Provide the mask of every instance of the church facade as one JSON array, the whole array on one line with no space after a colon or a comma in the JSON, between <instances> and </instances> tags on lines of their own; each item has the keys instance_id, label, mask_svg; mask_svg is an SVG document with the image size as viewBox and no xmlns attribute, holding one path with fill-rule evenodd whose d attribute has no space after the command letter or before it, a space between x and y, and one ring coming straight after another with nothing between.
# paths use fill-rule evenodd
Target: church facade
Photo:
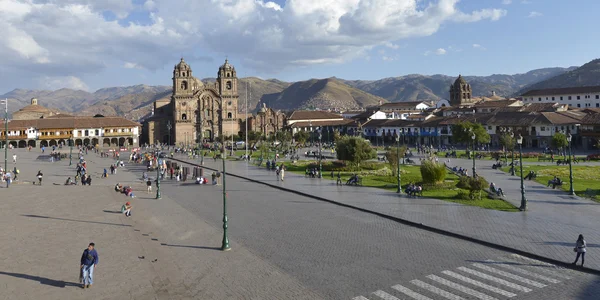
<instances>
[{"instance_id":1,"label":"church facade","mask_svg":"<svg viewBox=\"0 0 600 300\"><path fill-rule=\"evenodd\" d=\"M235 68L226 59L224 64L219 67L216 82L207 84L194 77L191 67L182 59L173 69L173 89L170 101L155 101L153 111L153 115L143 123L143 141L148 144L163 143L174 145L194 145L202 141L213 141L220 140L222 136L226 137L238 133L240 129L238 113L238 80Z\"/></svg>"},{"instance_id":2,"label":"church facade","mask_svg":"<svg viewBox=\"0 0 600 300\"><path fill-rule=\"evenodd\" d=\"M450 87L449 93L450 95L450 105L454 107L466 107L474 105L477 101L472 96L472 90L470 84L467 83L463 77L459 74L458 78L455 81Z\"/></svg>"}]
</instances>

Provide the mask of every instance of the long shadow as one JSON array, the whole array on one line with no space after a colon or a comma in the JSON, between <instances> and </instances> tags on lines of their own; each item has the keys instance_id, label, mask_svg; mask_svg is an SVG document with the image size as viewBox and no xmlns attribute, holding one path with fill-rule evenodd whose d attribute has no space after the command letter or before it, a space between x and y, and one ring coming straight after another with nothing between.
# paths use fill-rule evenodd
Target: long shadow
<instances>
[{"instance_id":1,"label":"long shadow","mask_svg":"<svg viewBox=\"0 0 600 300\"><path fill-rule=\"evenodd\" d=\"M555 242L547 241L545 242L537 242L537 244L550 245L565 246L574 247L575 243L576 242ZM586 244L587 247L596 248L600 248L600 244Z\"/></svg>"},{"instance_id":2,"label":"long shadow","mask_svg":"<svg viewBox=\"0 0 600 300\"><path fill-rule=\"evenodd\" d=\"M570 205L600 205L596 203L572 202L566 202L556 201L538 200L528 200L528 202L545 203L553 204Z\"/></svg>"},{"instance_id":3,"label":"long shadow","mask_svg":"<svg viewBox=\"0 0 600 300\"><path fill-rule=\"evenodd\" d=\"M106 213L120 214L123 212L119 211L105 210L104 210L102 211Z\"/></svg>"},{"instance_id":4,"label":"long shadow","mask_svg":"<svg viewBox=\"0 0 600 300\"><path fill-rule=\"evenodd\" d=\"M215 247L202 246L184 245L178 245L163 243L161 243L162 246L175 247L188 248L201 249L210 250L214 250L221 251L221 248Z\"/></svg>"},{"instance_id":5,"label":"long shadow","mask_svg":"<svg viewBox=\"0 0 600 300\"><path fill-rule=\"evenodd\" d=\"M43 277L19 273L15 273L7 272L0 271L0 275L5 275L14 277L19 278L31 280L35 281L39 281L41 284L56 287L63 288L67 286L80 286L80 284L71 282L67 282L60 280L55 280Z\"/></svg>"},{"instance_id":6,"label":"long shadow","mask_svg":"<svg viewBox=\"0 0 600 300\"><path fill-rule=\"evenodd\" d=\"M123 224L109 223L105 222L89 221L70 219L53 217L36 215L21 215L21 216L34 218L49 219L59 220L76 222L97 224L108 225L126 227L131 227L131 225Z\"/></svg>"}]
</instances>

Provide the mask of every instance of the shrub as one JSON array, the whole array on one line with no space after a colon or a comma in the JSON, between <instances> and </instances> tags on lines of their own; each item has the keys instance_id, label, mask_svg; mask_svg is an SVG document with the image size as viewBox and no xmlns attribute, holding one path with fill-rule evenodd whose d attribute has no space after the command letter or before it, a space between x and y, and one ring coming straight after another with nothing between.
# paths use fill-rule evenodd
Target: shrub
<instances>
[{"instance_id":1,"label":"shrub","mask_svg":"<svg viewBox=\"0 0 600 300\"><path fill-rule=\"evenodd\" d=\"M456 199L465 200L471 200L470 194L467 192L463 190L459 190L456 196L455 197Z\"/></svg>"},{"instance_id":2,"label":"shrub","mask_svg":"<svg viewBox=\"0 0 600 300\"><path fill-rule=\"evenodd\" d=\"M457 188L469 190L469 198L473 200L477 197L481 199L481 191L485 189L489 185L485 178L479 176L475 178L466 176L461 176L458 183L456 185Z\"/></svg>"},{"instance_id":3,"label":"shrub","mask_svg":"<svg viewBox=\"0 0 600 300\"><path fill-rule=\"evenodd\" d=\"M466 176L461 176L459 178L459 182L455 186L461 189L470 189L470 177Z\"/></svg>"},{"instance_id":4,"label":"shrub","mask_svg":"<svg viewBox=\"0 0 600 300\"><path fill-rule=\"evenodd\" d=\"M446 168L444 165L427 160L421 164L420 169L421 174L423 181L423 183L428 184L436 184L441 182L445 179L446 175Z\"/></svg>"}]
</instances>

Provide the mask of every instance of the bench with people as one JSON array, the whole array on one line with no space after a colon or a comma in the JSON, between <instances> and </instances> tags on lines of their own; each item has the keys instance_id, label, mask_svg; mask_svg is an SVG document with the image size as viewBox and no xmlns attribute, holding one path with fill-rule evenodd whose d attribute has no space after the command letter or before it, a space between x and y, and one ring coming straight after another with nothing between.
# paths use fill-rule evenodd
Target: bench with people
<instances>
[{"instance_id":1,"label":"bench with people","mask_svg":"<svg viewBox=\"0 0 600 300\"><path fill-rule=\"evenodd\" d=\"M305 177L313 178L317 178L319 176L319 172L318 169L314 168L307 168L305 171Z\"/></svg>"},{"instance_id":2,"label":"bench with people","mask_svg":"<svg viewBox=\"0 0 600 300\"><path fill-rule=\"evenodd\" d=\"M524 177L525 180L532 180L536 179L537 175L534 171L529 171L529 173L525 176Z\"/></svg>"},{"instance_id":3,"label":"bench with people","mask_svg":"<svg viewBox=\"0 0 600 300\"><path fill-rule=\"evenodd\" d=\"M346 185L351 185L358 186L362 185L362 178L361 178L356 174L354 174L347 180Z\"/></svg>"},{"instance_id":4,"label":"bench with people","mask_svg":"<svg viewBox=\"0 0 600 300\"><path fill-rule=\"evenodd\" d=\"M413 184L414 183L409 183L409 184L404 191L408 196L422 196L422 193L423 189L421 185Z\"/></svg>"},{"instance_id":5,"label":"bench with people","mask_svg":"<svg viewBox=\"0 0 600 300\"><path fill-rule=\"evenodd\" d=\"M556 176L554 176L554 178L548 181L547 187L553 186L552 187L554 190L557 187L561 187L563 185L563 181L559 178Z\"/></svg>"},{"instance_id":6,"label":"bench with people","mask_svg":"<svg viewBox=\"0 0 600 300\"><path fill-rule=\"evenodd\" d=\"M489 190L491 194L495 194L495 196L500 197L504 197L504 194L502 189L498 187L492 182L491 182L489 186Z\"/></svg>"}]
</instances>

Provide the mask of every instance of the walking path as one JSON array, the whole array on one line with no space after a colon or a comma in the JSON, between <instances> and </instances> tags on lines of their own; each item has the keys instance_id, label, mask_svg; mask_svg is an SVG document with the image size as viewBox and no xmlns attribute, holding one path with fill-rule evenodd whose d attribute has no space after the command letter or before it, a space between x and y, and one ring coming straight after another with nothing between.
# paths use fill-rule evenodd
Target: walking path
<instances>
[{"instance_id":1,"label":"walking path","mask_svg":"<svg viewBox=\"0 0 600 300\"><path fill-rule=\"evenodd\" d=\"M440 200L424 198L411 198L380 189L364 187L336 186L334 180L306 178L302 175L286 172L285 182L278 181L274 172L243 162L227 161L227 172L294 192L301 192L355 207L383 214L495 244L554 260L570 263L574 258L573 247L578 235L583 233L588 243L588 255L585 267L600 271L600 259L593 254L595 249L600 247L600 234L596 228L600 228L600 204L577 197L568 196L565 192L548 189L534 182L527 182L526 186L529 208L527 212L504 212L457 204ZM520 192L516 193L518 178L486 170L484 163L491 169L490 161L481 161L478 173L504 189L509 201L519 207ZM221 170L222 162L207 159L204 166ZM191 160L181 155L176 157L196 164L199 160ZM461 164L467 164L468 160L464 160Z\"/></svg>"}]
</instances>

